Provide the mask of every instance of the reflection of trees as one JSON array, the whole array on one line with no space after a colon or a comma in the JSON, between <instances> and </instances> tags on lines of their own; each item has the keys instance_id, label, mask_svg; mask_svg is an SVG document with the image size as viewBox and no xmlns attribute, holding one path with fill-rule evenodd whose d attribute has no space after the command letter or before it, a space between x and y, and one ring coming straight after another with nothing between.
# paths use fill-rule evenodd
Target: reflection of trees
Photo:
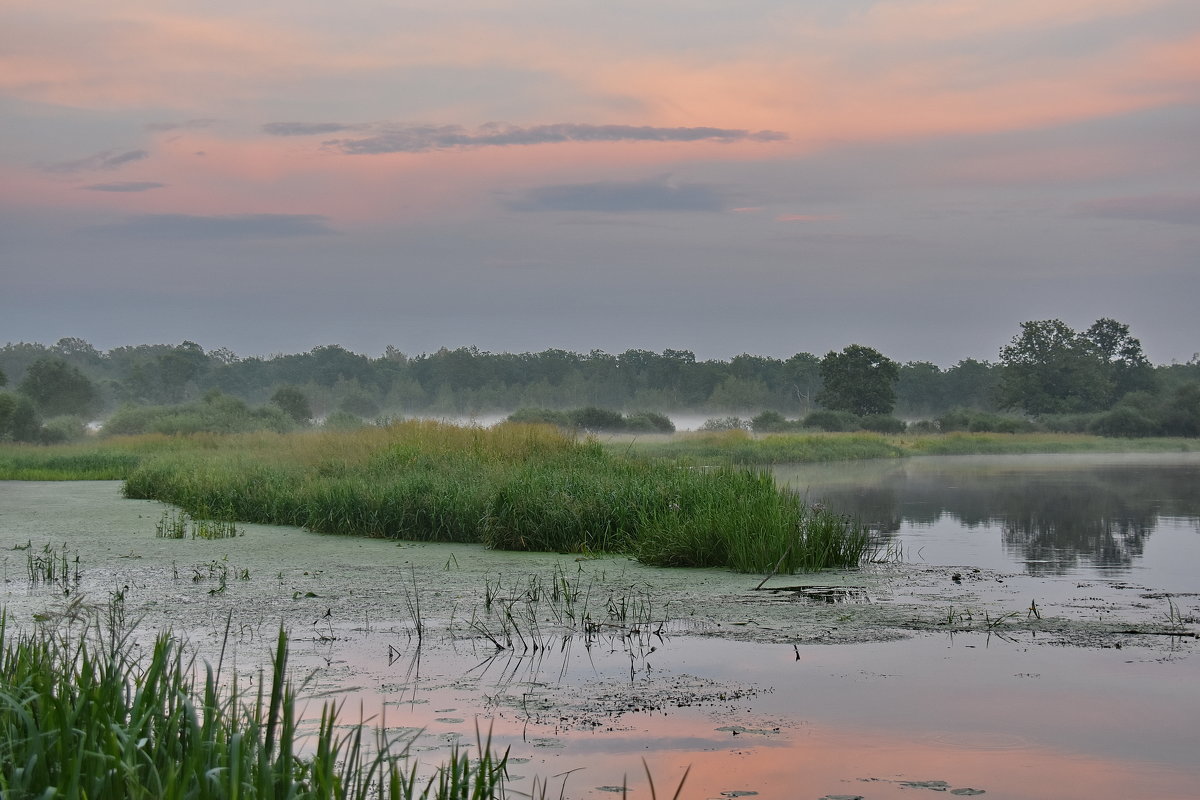
<instances>
[{"instance_id":1,"label":"reflection of trees","mask_svg":"<svg viewBox=\"0 0 1200 800\"><path fill-rule=\"evenodd\" d=\"M995 525L1001 529L1005 549L1024 561L1030 574L1062 574L1084 561L1109 570L1127 568L1142 555L1146 540L1162 516L1200 520L1200 464L1096 464L1038 465L975 461L963 464L931 461L861 476L864 482L858 486L850 476L840 474L837 486L810 485L809 496L840 512L851 514L887 539L895 535L903 523L932 524L945 514L967 527Z\"/></svg>"},{"instance_id":2,"label":"reflection of trees","mask_svg":"<svg viewBox=\"0 0 1200 800\"><path fill-rule=\"evenodd\" d=\"M1027 572L1036 575L1062 574L1075 567L1082 558L1106 569L1126 569L1142 554L1145 540L1157 524L1158 512L1152 495L1132 498L1127 488L1108 481L1089 481L1086 485L1075 487L1035 484L1027 487L1023 504L1006 506L1008 512L1002 522L1003 540L1006 550L1025 560Z\"/></svg>"}]
</instances>

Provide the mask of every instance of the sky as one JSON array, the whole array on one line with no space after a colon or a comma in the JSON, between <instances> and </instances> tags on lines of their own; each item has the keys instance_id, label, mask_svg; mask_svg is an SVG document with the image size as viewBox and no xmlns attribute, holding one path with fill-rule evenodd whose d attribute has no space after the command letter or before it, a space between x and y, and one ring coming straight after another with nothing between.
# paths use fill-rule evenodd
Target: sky
<instances>
[{"instance_id":1,"label":"sky","mask_svg":"<svg viewBox=\"0 0 1200 800\"><path fill-rule=\"evenodd\" d=\"M0 0L0 343L83 337L99 348L189 340L245 355L302 352L327 343L378 356L390 345L411 354L472 345L491 351L688 349L701 358L825 352L863 343L899 361L995 360L1025 320L1059 318L1078 330L1105 316L1127 323L1155 364L1189 361L1200 349L1200 6L1196 0L511 0Z\"/></svg>"}]
</instances>

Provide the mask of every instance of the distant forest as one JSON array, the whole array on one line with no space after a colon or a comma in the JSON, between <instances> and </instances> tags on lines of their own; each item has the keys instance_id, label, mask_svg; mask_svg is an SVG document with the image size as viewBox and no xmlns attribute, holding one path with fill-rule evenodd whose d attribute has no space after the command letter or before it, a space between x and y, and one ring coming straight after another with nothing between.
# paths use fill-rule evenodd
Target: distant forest
<instances>
[{"instance_id":1,"label":"distant forest","mask_svg":"<svg viewBox=\"0 0 1200 800\"><path fill-rule=\"evenodd\" d=\"M718 415L773 412L773 419L803 418L820 409L839 409L832 386L835 368L852 369L850 354L868 353L889 394L877 411L908 420L933 419L953 411L1010 412L1027 417L1107 411L1133 395L1144 407L1194 384L1200 392L1200 360L1161 366L1150 366L1125 325L1104 319L1082 334L1054 320L1026 323L995 362L966 359L946 369L927 361L893 362L876 351L855 345L823 357L803 351L785 359L745 354L726 360L698 360L690 350L629 350L615 355L595 350L587 354L551 349L536 353L493 353L470 346L410 356L391 346L376 359L330 344L305 353L242 357L224 348L208 350L196 343L133 345L101 351L80 338L63 338L54 344L10 343L0 349L0 413L12 416L16 404L27 397L42 421L66 414L89 419L106 418L123 407L172 406L225 396L251 406L276 404L301 421L338 413L366 419L419 415L466 417L511 412L521 408L562 409L592 407L619 411ZM861 391L860 382L841 392Z\"/></svg>"}]
</instances>

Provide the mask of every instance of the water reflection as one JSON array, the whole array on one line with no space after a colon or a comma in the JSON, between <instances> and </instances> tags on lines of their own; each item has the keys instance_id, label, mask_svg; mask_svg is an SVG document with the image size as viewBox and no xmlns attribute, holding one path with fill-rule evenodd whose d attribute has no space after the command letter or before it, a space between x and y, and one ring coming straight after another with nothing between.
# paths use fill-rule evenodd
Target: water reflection
<instances>
[{"instance_id":1,"label":"water reflection","mask_svg":"<svg viewBox=\"0 0 1200 800\"><path fill-rule=\"evenodd\" d=\"M1200 460L1195 453L1146 456L1057 456L933 457L881 462L777 468L779 478L835 509L858 517L885 541L900 539L902 530L951 522L968 531L999 530L1004 551L1031 575L1062 575L1088 566L1108 573L1127 570L1143 556L1147 540L1165 519L1185 520L1200 532Z\"/></svg>"}]
</instances>

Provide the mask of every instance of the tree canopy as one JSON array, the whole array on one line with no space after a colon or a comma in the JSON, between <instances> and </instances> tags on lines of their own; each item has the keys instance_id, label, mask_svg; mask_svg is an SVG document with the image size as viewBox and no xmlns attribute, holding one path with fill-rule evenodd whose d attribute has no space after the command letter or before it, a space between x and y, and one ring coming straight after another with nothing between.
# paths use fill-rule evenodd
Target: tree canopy
<instances>
[{"instance_id":1,"label":"tree canopy","mask_svg":"<svg viewBox=\"0 0 1200 800\"><path fill-rule=\"evenodd\" d=\"M899 377L899 365L872 348L854 344L843 349L841 353L831 351L820 361L820 372L824 386L817 396L818 402L828 409L846 411L862 416L873 414L890 414L895 404L896 397L894 385Z\"/></svg>"},{"instance_id":2,"label":"tree canopy","mask_svg":"<svg viewBox=\"0 0 1200 800\"><path fill-rule=\"evenodd\" d=\"M94 384L76 367L57 357L43 357L30 365L18 387L18 391L29 398L43 416L73 415L86 416L97 409L99 394Z\"/></svg>"},{"instance_id":3,"label":"tree canopy","mask_svg":"<svg viewBox=\"0 0 1200 800\"><path fill-rule=\"evenodd\" d=\"M1058 319L1026 322L1021 324L1021 332L999 352L1003 370L998 390L1000 407L1017 408L1034 415L1093 412L1108 408L1129 392L1148 387L1153 379L1153 373L1137 339L1130 335L1128 326L1108 318L1099 319L1085 332L1080 334Z\"/></svg>"},{"instance_id":4,"label":"tree canopy","mask_svg":"<svg viewBox=\"0 0 1200 800\"><path fill-rule=\"evenodd\" d=\"M314 415L307 397L297 386L288 385L278 388L272 396L270 402L278 407L297 423L303 423L311 419Z\"/></svg>"}]
</instances>

